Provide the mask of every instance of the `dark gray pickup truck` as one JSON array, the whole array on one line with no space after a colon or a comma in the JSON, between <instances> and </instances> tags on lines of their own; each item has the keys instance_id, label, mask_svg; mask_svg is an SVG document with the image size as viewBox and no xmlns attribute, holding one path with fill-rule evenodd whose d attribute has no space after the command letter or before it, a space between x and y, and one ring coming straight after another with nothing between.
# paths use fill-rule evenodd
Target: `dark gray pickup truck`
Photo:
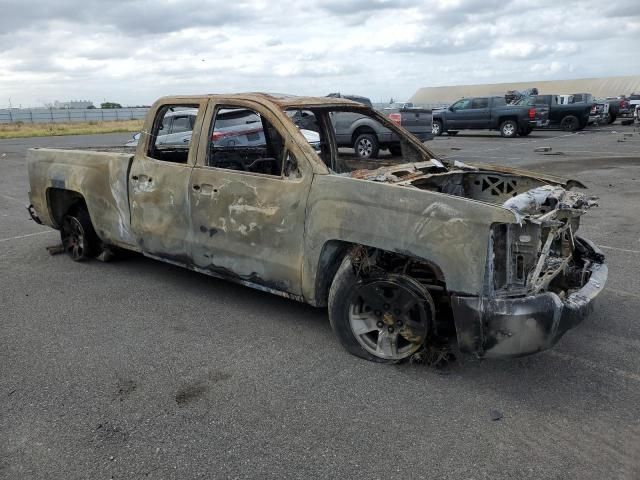
<instances>
[{"instance_id":1,"label":"dark gray pickup truck","mask_svg":"<svg viewBox=\"0 0 640 480\"><path fill-rule=\"evenodd\" d=\"M542 126L546 123L548 109L535 106L527 107L516 105L507 105L505 97L490 97L464 98L459 100L446 109L433 111L433 119L432 134L441 135L446 132L453 136L460 130L467 129L483 129L499 130L503 137L527 136L536 126Z\"/></svg>"},{"instance_id":2,"label":"dark gray pickup truck","mask_svg":"<svg viewBox=\"0 0 640 480\"><path fill-rule=\"evenodd\" d=\"M543 108L548 108L548 126L553 127L559 127L566 131L575 131L584 129L588 124L591 110L595 102L584 102L569 104L561 104L558 100L558 95L536 95L518 100L517 105L536 109Z\"/></svg>"},{"instance_id":3,"label":"dark gray pickup truck","mask_svg":"<svg viewBox=\"0 0 640 480\"><path fill-rule=\"evenodd\" d=\"M400 138L389 129L381 128L377 122L373 122L367 117L358 113L342 112L333 115L331 121L334 128L337 144L341 147L350 147L354 148L356 155L361 158L376 158L380 149L388 149L392 155L398 155L401 151ZM422 141L433 139L431 131L432 120L431 115L431 110L412 107L401 106L401 108L386 108L381 112L397 125L402 127ZM370 99L361 96L332 93L327 97L338 98L345 98L372 107Z\"/></svg>"}]
</instances>

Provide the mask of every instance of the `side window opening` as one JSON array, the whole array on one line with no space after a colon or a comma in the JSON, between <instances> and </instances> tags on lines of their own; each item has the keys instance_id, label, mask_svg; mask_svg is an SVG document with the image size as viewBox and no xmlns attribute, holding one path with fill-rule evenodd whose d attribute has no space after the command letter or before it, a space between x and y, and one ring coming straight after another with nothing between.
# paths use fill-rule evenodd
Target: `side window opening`
<instances>
[{"instance_id":1,"label":"side window opening","mask_svg":"<svg viewBox=\"0 0 640 480\"><path fill-rule=\"evenodd\" d=\"M488 98L477 98L473 100L471 105L471 109L478 109L487 108L488 106Z\"/></svg>"},{"instance_id":2,"label":"side window opening","mask_svg":"<svg viewBox=\"0 0 640 480\"><path fill-rule=\"evenodd\" d=\"M321 126L315 113L310 110L291 109L286 111L287 115L298 128L306 140L327 166L331 165L331 153L327 139L325 134L322 130Z\"/></svg>"},{"instance_id":3,"label":"side window opening","mask_svg":"<svg viewBox=\"0 0 640 480\"><path fill-rule=\"evenodd\" d=\"M282 176L285 150L284 140L277 130L269 121L254 110L242 107L221 107L216 111L210 132L207 165L212 167L278 176Z\"/></svg>"},{"instance_id":4,"label":"side window opening","mask_svg":"<svg viewBox=\"0 0 640 480\"><path fill-rule=\"evenodd\" d=\"M148 148L148 156L155 159L170 162L187 164L189 151L193 129L198 113L198 105L168 105L163 107L157 112L153 127L151 134L151 141Z\"/></svg>"}]
</instances>

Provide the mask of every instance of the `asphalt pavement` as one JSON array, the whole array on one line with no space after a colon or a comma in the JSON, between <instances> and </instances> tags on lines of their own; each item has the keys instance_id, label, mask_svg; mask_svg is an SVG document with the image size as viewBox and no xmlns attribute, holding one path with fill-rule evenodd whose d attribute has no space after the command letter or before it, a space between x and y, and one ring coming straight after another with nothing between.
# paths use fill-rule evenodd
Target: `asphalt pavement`
<instances>
[{"instance_id":1,"label":"asphalt pavement","mask_svg":"<svg viewBox=\"0 0 640 480\"><path fill-rule=\"evenodd\" d=\"M123 144L128 134L0 140L0 479L380 478L469 479L640 479L640 274L640 227L640 134L623 137L618 125L579 134L535 131L529 138L503 139L493 133L441 137L430 143L439 154L459 160L500 163L579 178L600 201L600 206L583 217L581 231L601 246L609 264L609 281L591 316L547 352L519 359L482 361L464 357L442 370L415 364L384 366L355 358L342 349L331 331L325 311L135 255L109 263L74 263L64 255L50 256L45 248L58 242L58 233L29 221L26 210L28 183L24 158L28 146L70 147ZM558 155L544 155L533 150L548 143Z\"/></svg>"}]
</instances>

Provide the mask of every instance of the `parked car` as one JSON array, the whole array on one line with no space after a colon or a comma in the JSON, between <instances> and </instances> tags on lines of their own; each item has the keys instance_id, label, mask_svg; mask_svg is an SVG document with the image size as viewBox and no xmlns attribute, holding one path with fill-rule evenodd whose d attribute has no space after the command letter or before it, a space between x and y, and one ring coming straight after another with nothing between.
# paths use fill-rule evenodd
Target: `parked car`
<instances>
[{"instance_id":1,"label":"parked car","mask_svg":"<svg viewBox=\"0 0 640 480\"><path fill-rule=\"evenodd\" d=\"M179 110L168 111L159 127L159 133L156 140L159 145L188 145L190 141L194 124L196 118L197 110L193 109L183 109ZM135 133L131 140L126 143L125 146L133 147L137 146L140 137L140 133Z\"/></svg>"},{"instance_id":2,"label":"parked car","mask_svg":"<svg viewBox=\"0 0 640 480\"><path fill-rule=\"evenodd\" d=\"M623 96L616 97L606 97L610 102L610 111L612 114L610 124L617 118L631 118L633 115L633 110L631 106L630 100L629 100Z\"/></svg>"},{"instance_id":3,"label":"parked car","mask_svg":"<svg viewBox=\"0 0 640 480\"><path fill-rule=\"evenodd\" d=\"M518 135L524 136L529 135L535 127L544 125L546 121L546 108L526 107L518 105L508 105L504 97L482 97L464 98L459 100L446 109L433 111L433 127L432 131L434 135L441 135L445 133L452 135L457 134L459 130L468 129L476 130L483 129L499 130L503 137L514 137Z\"/></svg>"},{"instance_id":4,"label":"parked car","mask_svg":"<svg viewBox=\"0 0 640 480\"><path fill-rule=\"evenodd\" d=\"M103 260L114 247L140 252L149 257L321 307L328 307L330 324L342 344L351 353L376 362L396 362L410 357L435 339L451 334L461 351L487 357L527 355L548 348L586 316L607 281L607 268L602 253L593 243L577 234L581 216L595 203L593 198L572 189L583 186L577 181L503 167L442 161L416 137L370 107L343 99L291 97L260 94L164 97L156 102L149 111L135 154L94 150L30 149L27 156L32 219L59 230L63 247L73 260L80 261L99 255ZM351 111L381 124L400 139L402 155L382 168L377 160L357 160L352 168L336 144L330 117ZM215 144L210 134L222 110L239 114L249 109L261 118L267 145L234 147ZM169 108L183 104L198 108L193 135L200 140L184 145L157 144L158 130ZM287 113L306 110L316 117L322 149L315 152Z\"/></svg>"},{"instance_id":5,"label":"parked car","mask_svg":"<svg viewBox=\"0 0 640 480\"><path fill-rule=\"evenodd\" d=\"M338 146L343 147L352 147L359 158L377 158L380 149L388 149L393 156L400 153L400 138L391 131L371 121L366 117L354 112L338 112L330 119L333 125ZM384 113L396 124L402 127L422 141L426 141L432 139L431 128L431 110L404 106L404 108L392 109L383 109ZM368 98L354 95L343 95L339 93L328 94L328 98L342 98L354 101L372 107L372 103Z\"/></svg>"},{"instance_id":6,"label":"parked car","mask_svg":"<svg viewBox=\"0 0 640 480\"><path fill-rule=\"evenodd\" d=\"M416 108L412 102L393 102L395 103L391 103L383 108L383 110L396 110L411 109Z\"/></svg>"},{"instance_id":7,"label":"parked car","mask_svg":"<svg viewBox=\"0 0 640 480\"><path fill-rule=\"evenodd\" d=\"M517 104L522 106L539 107L548 107L548 122L547 126L555 127L559 127L566 131L575 131L583 129L587 126L592 107L591 103L586 103L561 104L558 100L558 95L538 95L520 99Z\"/></svg>"},{"instance_id":8,"label":"parked car","mask_svg":"<svg viewBox=\"0 0 640 480\"><path fill-rule=\"evenodd\" d=\"M218 120L212 132L212 140L219 146L259 146L265 144L265 136L260 117L249 110L235 110L228 112L223 112L217 116ZM196 108L177 112L170 112L166 115L163 123L160 127L160 132L169 132L164 135L158 135L156 141L157 145L179 145L188 146L192 136L192 131L197 113ZM320 143L318 133L312 130L300 129L306 139L315 149L319 149ZM138 132L124 145L130 147L136 147L142 135ZM187 124L191 130L182 130L182 124ZM188 116L189 121L184 123L181 119Z\"/></svg>"}]
</instances>

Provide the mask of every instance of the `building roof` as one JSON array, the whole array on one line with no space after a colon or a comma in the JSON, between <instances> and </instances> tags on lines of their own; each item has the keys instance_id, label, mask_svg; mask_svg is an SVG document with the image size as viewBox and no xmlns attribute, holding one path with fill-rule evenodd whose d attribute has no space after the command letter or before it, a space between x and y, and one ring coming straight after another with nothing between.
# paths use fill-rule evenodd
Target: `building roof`
<instances>
[{"instance_id":1,"label":"building roof","mask_svg":"<svg viewBox=\"0 0 640 480\"><path fill-rule=\"evenodd\" d=\"M640 75L624 76L597 78L589 78L565 80L552 80L509 83L431 87L420 88L409 100L415 104L428 105L450 103L463 97L503 95L510 90L524 90L528 88L537 87L540 94L557 94L590 93L596 98L610 97L640 92Z\"/></svg>"}]
</instances>

